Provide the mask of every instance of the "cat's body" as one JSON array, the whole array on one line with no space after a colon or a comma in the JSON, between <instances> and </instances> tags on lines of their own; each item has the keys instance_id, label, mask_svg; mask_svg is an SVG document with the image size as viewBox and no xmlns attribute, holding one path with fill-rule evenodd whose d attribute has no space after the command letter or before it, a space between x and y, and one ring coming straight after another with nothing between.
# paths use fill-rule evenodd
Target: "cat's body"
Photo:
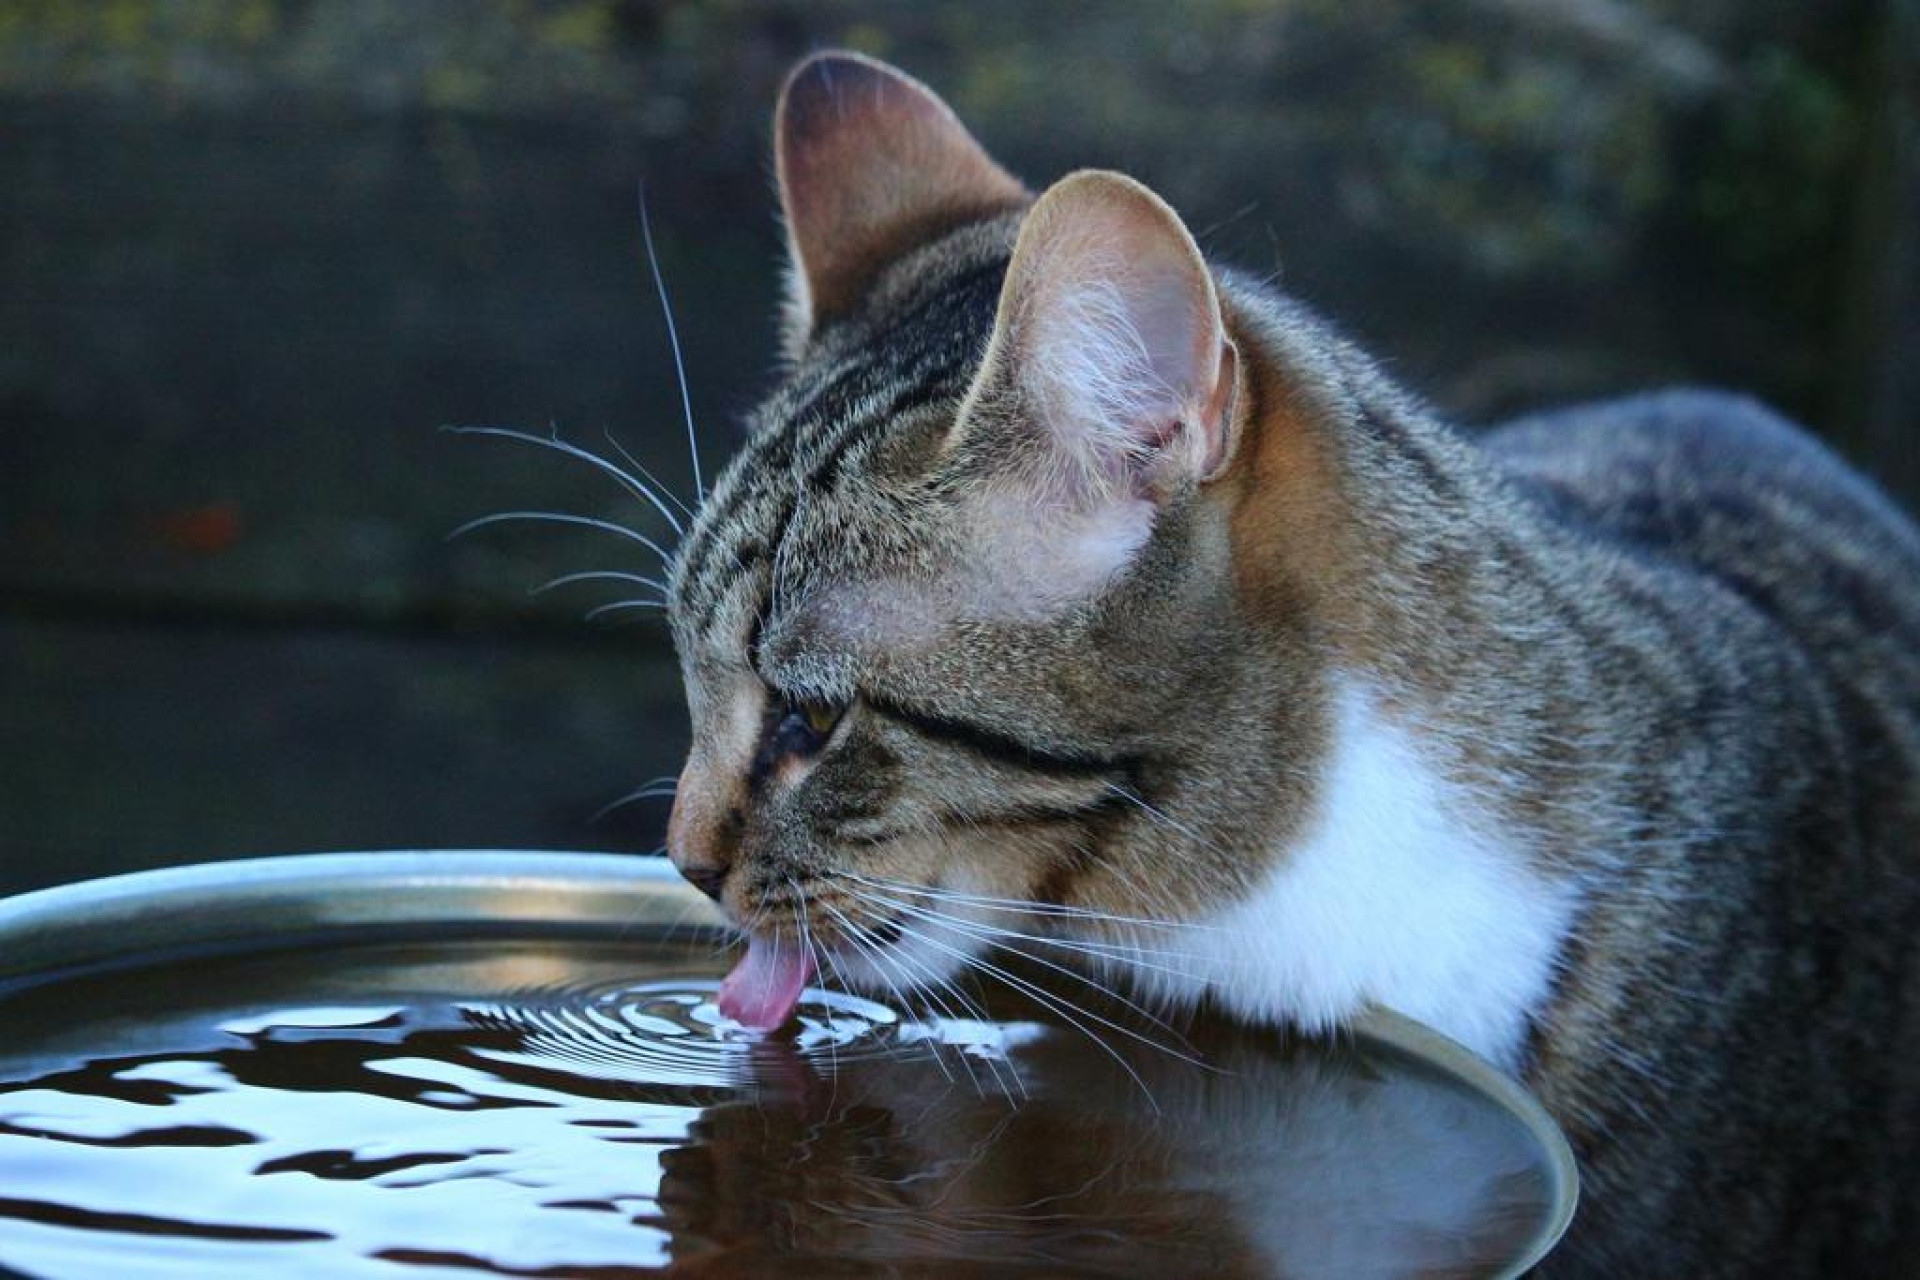
<instances>
[{"instance_id":1,"label":"cat's body","mask_svg":"<svg viewBox=\"0 0 1920 1280\"><path fill-rule=\"evenodd\" d=\"M1678 393L1546 416L1472 441L1436 422L1297 302L1205 263L1170 210L1125 178L1076 174L1033 203L920 87L872 64L840 56L808 63L783 99L779 159L797 272L789 375L703 508L673 569L673 614L696 730L669 843L676 860L756 932L737 1007L776 1022L822 952L856 981L937 987L1008 924L1069 932L1161 999L1211 999L1250 1018L1323 1030L1374 1002L1422 1018L1529 1080L1575 1141L1588 1193L1558 1272L1598 1275L1904 1275L1920 1265L1910 1213L1920 1202L1920 541L1910 523L1810 440L1744 401Z\"/></svg>"},{"instance_id":2,"label":"cat's body","mask_svg":"<svg viewBox=\"0 0 1920 1280\"><path fill-rule=\"evenodd\" d=\"M1583 1151L1588 1210L1573 1243L1610 1241L1623 1252L1600 1275L1672 1267L1675 1274L1920 1275L1920 1268L1920 730L1920 539L1882 497L1808 438L1750 404L1704 395L1667 395L1539 419L1490 436L1485 452L1526 490L1564 545L1553 552L1600 587L1566 601L1612 701L1592 770L1635 764L1611 789L1635 820L1567 943L1565 978L1537 1021L1526 1074Z\"/></svg>"}]
</instances>

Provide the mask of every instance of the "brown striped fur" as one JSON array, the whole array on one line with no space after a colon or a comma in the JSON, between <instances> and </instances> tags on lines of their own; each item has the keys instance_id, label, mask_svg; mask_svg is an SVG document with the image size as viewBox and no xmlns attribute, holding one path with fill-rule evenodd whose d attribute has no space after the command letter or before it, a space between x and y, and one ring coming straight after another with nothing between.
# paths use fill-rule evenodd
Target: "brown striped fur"
<instances>
[{"instance_id":1,"label":"brown striped fur","mask_svg":"<svg viewBox=\"0 0 1920 1280\"><path fill-rule=\"evenodd\" d=\"M1444 425L1300 303L1232 271L1208 267L1231 360L1220 423L1175 422L1176 431L1220 430L1226 459L1217 474L1154 472L1152 536L1099 592L1034 614L997 612L974 595L973 505L1025 475L1032 405L989 397L1029 206L926 91L879 65L837 54L803 66L786 98L810 123L779 143L798 261L789 368L702 509L672 570L672 622L686 673L696 738L673 821L675 860L730 871L721 898L737 916L779 930L802 909L861 911L843 871L920 884L950 883L1110 912L1187 918L1234 898L1299 838L1329 753L1337 673L1365 671L1451 783L1497 815L1532 876L1577 890L1579 905L1516 1067L1567 1129L1583 1164L1585 1206L1550 1275L1903 1276L1920 1274L1920 763L1920 534L1880 494L1811 439L1749 400L1679 391L1564 411L1470 437ZM849 708L819 752L756 776L751 762L788 705ZM858 182L859 145L904 121L912 140L873 180L894 185L876 215L856 184L830 196L795 186ZM816 122L839 92L862 106L852 132ZM901 189L899 154L933 158L934 179ZM1121 179L1094 178L1148 221L1162 216Z\"/></svg>"}]
</instances>

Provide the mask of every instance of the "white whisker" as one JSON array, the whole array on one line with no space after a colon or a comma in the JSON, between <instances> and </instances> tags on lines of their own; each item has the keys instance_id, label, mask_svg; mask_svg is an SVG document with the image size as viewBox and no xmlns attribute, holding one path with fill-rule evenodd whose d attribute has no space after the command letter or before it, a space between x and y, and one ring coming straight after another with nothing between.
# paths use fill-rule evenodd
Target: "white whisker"
<instances>
[{"instance_id":1,"label":"white whisker","mask_svg":"<svg viewBox=\"0 0 1920 1280\"><path fill-rule=\"evenodd\" d=\"M948 978L944 977L928 963L899 951L892 951L887 953L898 966L905 977L905 966L910 964L924 976L927 984L922 990L927 998L935 1003L937 1010L950 1021L960 1021L962 1013L968 1019L985 1024L992 1021L983 1009L971 1000ZM1010 1095L1014 1090L1027 1097L1025 1085L1017 1070L1009 1063L1007 1067L1015 1086L1010 1091L1000 1065L991 1055L982 1059L992 1073L1001 1092ZM872 933L842 914L836 911L845 926L871 939ZM978 1082L965 1051L957 1054L978 1089ZM960 1012L956 1013L937 992L943 990L951 995ZM875 939L874 946L881 947Z\"/></svg>"},{"instance_id":2,"label":"white whisker","mask_svg":"<svg viewBox=\"0 0 1920 1280\"><path fill-rule=\"evenodd\" d=\"M1196 1052L1183 1034L1147 1009L1110 987L1087 975L1003 942L990 931L972 927L970 922L929 912L900 902L891 904L927 922L955 929L983 941L987 941L1014 955L1084 984L1122 1005L1174 1038L1185 1052L1178 1053L1145 1037L1138 1037L1148 1044L1198 1065L1208 1065L1192 1055ZM1090 1017L1098 1017L1090 1011L1082 1010ZM1118 1030L1126 1030L1110 1023Z\"/></svg>"},{"instance_id":3,"label":"white whisker","mask_svg":"<svg viewBox=\"0 0 1920 1280\"><path fill-rule=\"evenodd\" d=\"M678 495L671 487L655 475L630 452L612 433L610 429L603 428L603 435L609 445L618 452L631 468L676 506L685 515L691 518L696 513Z\"/></svg>"},{"instance_id":4,"label":"white whisker","mask_svg":"<svg viewBox=\"0 0 1920 1280\"><path fill-rule=\"evenodd\" d=\"M625 611L653 609L665 611L669 607L666 601L655 599L632 599L612 602L598 606L583 615L583 619L590 622L608 614Z\"/></svg>"},{"instance_id":5,"label":"white whisker","mask_svg":"<svg viewBox=\"0 0 1920 1280\"><path fill-rule=\"evenodd\" d=\"M1109 792L1134 804L1155 821L1185 836L1204 847L1218 848L1191 827L1176 820L1129 789L1108 781L1105 785Z\"/></svg>"},{"instance_id":6,"label":"white whisker","mask_svg":"<svg viewBox=\"0 0 1920 1280\"><path fill-rule=\"evenodd\" d=\"M917 930L896 920L894 925L906 936L915 938L954 957L964 965L972 967L1027 995L1083 1033L1122 1068L1141 1090L1156 1113L1161 1110L1153 1094L1137 1071L1118 1050L1074 1016L1075 1012L1173 1056L1183 1056L1127 1028L1117 1025L991 963L940 941L923 930Z\"/></svg>"},{"instance_id":7,"label":"white whisker","mask_svg":"<svg viewBox=\"0 0 1920 1280\"><path fill-rule=\"evenodd\" d=\"M672 797L677 790L677 783L670 778L654 779L633 791L629 792L610 802L594 813L589 820L589 824L597 823L610 814L629 805L648 799Z\"/></svg>"},{"instance_id":8,"label":"white whisker","mask_svg":"<svg viewBox=\"0 0 1920 1280\"><path fill-rule=\"evenodd\" d=\"M635 497L652 505L672 527L677 535L685 533L682 524L673 512L649 486L598 454L560 439L557 435L544 437L514 428L487 425L465 426L450 425L441 429L452 434L491 436L527 443L550 449L585 462L603 471Z\"/></svg>"},{"instance_id":9,"label":"white whisker","mask_svg":"<svg viewBox=\"0 0 1920 1280\"><path fill-rule=\"evenodd\" d=\"M956 1021L958 1016L938 989L954 990L924 964L897 952L890 952L865 929L840 913L836 912L850 935L857 933L868 940L867 950L876 965L889 964L910 984L916 981L908 971L910 964L930 981L920 986L919 993L943 1018ZM984 1095L975 1069L964 1053L956 1053L956 1057L978 1093ZM937 1061L941 1059L942 1042L930 1038L924 1041ZM1004 1086L997 1067L988 1062L997 1082ZM948 1080L954 1079L949 1071Z\"/></svg>"},{"instance_id":10,"label":"white whisker","mask_svg":"<svg viewBox=\"0 0 1920 1280\"><path fill-rule=\"evenodd\" d=\"M807 898L795 877L788 876L787 881L795 902L795 910L804 949L815 974L819 974L821 950L813 940L807 914ZM838 1033L834 1022L832 1002L825 1002L829 1051L832 1070L833 1095L827 1109L831 1113L833 1102L837 1097L839 1074L837 1051Z\"/></svg>"},{"instance_id":11,"label":"white whisker","mask_svg":"<svg viewBox=\"0 0 1920 1280\"><path fill-rule=\"evenodd\" d=\"M987 921L974 921L939 910L937 906L921 903L912 905L929 912L1013 939L1066 949L1093 957L1133 961L1135 957L1149 956L1178 961L1198 959L1193 953L1158 947L1146 947L1133 942L1107 941L1083 937L1059 937L1027 933ZM979 905L963 898L950 899L935 893L923 894L935 903L971 907ZM885 890L871 895L885 900L885 893L898 890ZM1186 976L1183 971L1169 969L1164 971ZM894 905L906 907L908 903L895 901Z\"/></svg>"},{"instance_id":12,"label":"white whisker","mask_svg":"<svg viewBox=\"0 0 1920 1280\"><path fill-rule=\"evenodd\" d=\"M1112 914L1064 904L1050 904L1018 899L972 894L949 888L872 878L848 871L839 871L839 876L871 887L941 899L1010 912L1095 923L1108 923L1142 928L1181 929L1209 932L1217 931L1218 927L1197 922L1160 919Z\"/></svg>"},{"instance_id":13,"label":"white whisker","mask_svg":"<svg viewBox=\"0 0 1920 1280\"><path fill-rule=\"evenodd\" d=\"M608 570L598 570L567 574L554 578L528 591L530 596L537 596L566 585L584 581L601 580L621 581L656 589L664 596L668 589L665 583L658 579L644 575Z\"/></svg>"},{"instance_id":14,"label":"white whisker","mask_svg":"<svg viewBox=\"0 0 1920 1280\"><path fill-rule=\"evenodd\" d=\"M669 338L682 404L694 481L696 502L703 501L705 494L684 363L671 308L650 229L643 181L638 188L638 203L644 245Z\"/></svg>"},{"instance_id":15,"label":"white whisker","mask_svg":"<svg viewBox=\"0 0 1920 1280\"><path fill-rule=\"evenodd\" d=\"M660 557L664 563L671 563L671 554L654 540L627 527L605 520L573 514L536 511L508 511L481 517L463 524L447 535L447 540L451 541L486 526L511 521L528 521L581 526L615 534L643 545Z\"/></svg>"},{"instance_id":16,"label":"white whisker","mask_svg":"<svg viewBox=\"0 0 1920 1280\"><path fill-rule=\"evenodd\" d=\"M911 1008L911 1002L889 973L884 952L877 942L872 941L858 925L830 904L822 903L823 907L840 923L849 941L870 960L877 975L893 995L902 1013ZM927 1041L929 1053L949 1083L955 1082L951 1070L947 1067L936 1043Z\"/></svg>"},{"instance_id":17,"label":"white whisker","mask_svg":"<svg viewBox=\"0 0 1920 1280\"><path fill-rule=\"evenodd\" d=\"M1108 943L1034 935L1004 928L984 921L974 921L953 914L892 899L877 893L870 897L902 910L911 911L925 919L941 921L966 930L989 940L1007 939L1063 949L1095 959L1118 963L1189 980L1204 981L1201 976L1188 970L1150 962L1137 958L1143 956L1160 956L1174 959L1199 961L1200 957L1185 953L1138 947L1127 943Z\"/></svg>"}]
</instances>

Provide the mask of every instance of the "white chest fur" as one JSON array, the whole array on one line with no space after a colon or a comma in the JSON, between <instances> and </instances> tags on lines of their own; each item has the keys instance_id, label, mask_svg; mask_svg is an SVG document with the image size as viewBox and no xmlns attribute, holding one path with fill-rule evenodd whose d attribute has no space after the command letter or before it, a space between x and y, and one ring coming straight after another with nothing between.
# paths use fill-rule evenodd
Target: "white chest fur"
<instances>
[{"instance_id":1,"label":"white chest fur","mask_svg":"<svg viewBox=\"0 0 1920 1280\"><path fill-rule=\"evenodd\" d=\"M1245 898L1178 939L1198 981L1165 980L1170 994L1196 999L1204 991L1240 1017L1326 1030L1373 1002L1429 1024L1497 1064L1513 1067L1524 1038L1527 1015L1548 995L1558 952L1576 906L1573 890L1548 884L1513 846L1501 843L1491 820L1422 760L1411 734L1381 717L1364 688L1353 684L1340 696L1335 755L1304 842L1278 856L1274 867Z\"/></svg>"}]
</instances>

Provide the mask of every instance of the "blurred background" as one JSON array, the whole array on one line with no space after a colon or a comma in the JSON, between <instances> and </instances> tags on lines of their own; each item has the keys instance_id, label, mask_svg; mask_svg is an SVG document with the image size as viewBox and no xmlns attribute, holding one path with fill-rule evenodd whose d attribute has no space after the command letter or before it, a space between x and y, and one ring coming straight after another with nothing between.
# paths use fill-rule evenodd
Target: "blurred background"
<instances>
[{"instance_id":1,"label":"blurred background","mask_svg":"<svg viewBox=\"0 0 1920 1280\"><path fill-rule=\"evenodd\" d=\"M589 584L528 596L556 573L650 569L638 545L587 531L507 524L446 541L461 522L493 511L542 508L664 528L593 469L528 445L437 432L449 422L518 425L607 451L609 437L691 497L672 356L641 251L635 185L643 176L709 476L736 444L740 415L769 380L780 249L769 175L768 120L783 71L812 48L844 44L894 60L940 89L994 152L1036 187L1083 164L1125 168L1165 193L1217 257L1267 272L1344 324L1410 385L1467 425L1543 404L1685 381L1748 389L1812 426L1912 506L1920 496L1920 29L1911 0L1190 0L1181 4L642 3L625 0L438 5L310 0L0 0L0 892L170 862L319 849L450 846L657 847L665 801L594 812L680 762L686 719L666 634L652 617L581 618L611 594Z\"/></svg>"}]
</instances>

